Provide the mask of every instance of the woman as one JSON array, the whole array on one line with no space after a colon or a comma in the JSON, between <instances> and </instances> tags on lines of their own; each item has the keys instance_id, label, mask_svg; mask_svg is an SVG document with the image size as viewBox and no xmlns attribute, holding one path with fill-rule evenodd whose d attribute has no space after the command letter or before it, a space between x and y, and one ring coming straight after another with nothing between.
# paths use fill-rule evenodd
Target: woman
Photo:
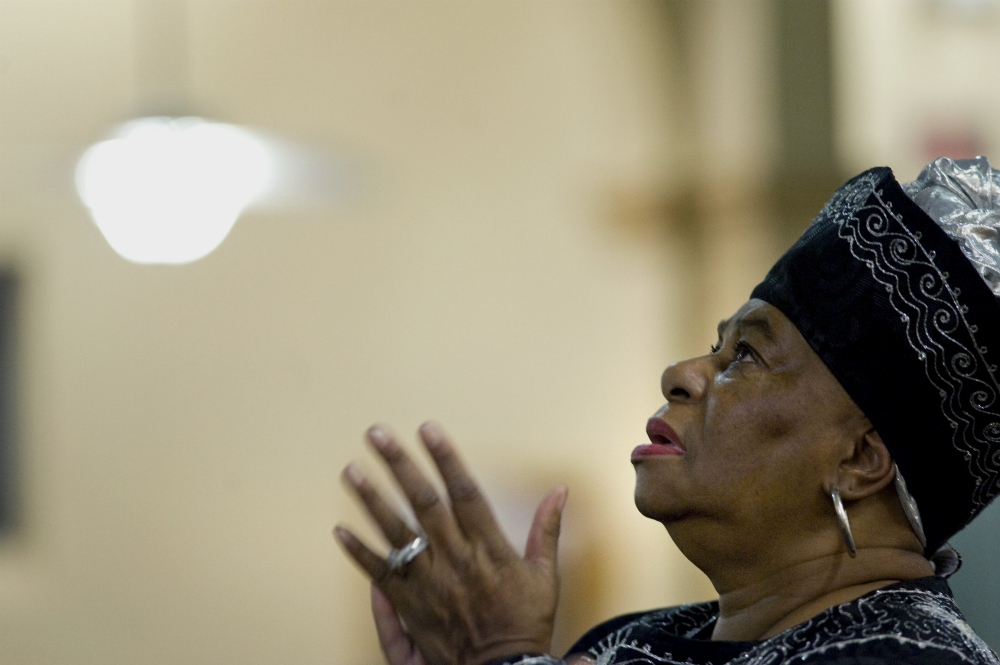
<instances>
[{"instance_id":1,"label":"woman","mask_svg":"<svg viewBox=\"0 0 1000 665\"><path fill-rule=\"evenodd\" d=\"M915 182L901 188L887 168L872 169L846 183L732 318L719 324L719 339L707 355L671 365L662 376L665 404L647 424L650 443L634 449L635 503L642 514L663 523L682 552L708 575L719 594L719 601L618 617L592 629L566 654L566 663L673 663L767 665L782 663L1000 663L962 619L944 577L957 568L957 555L944 545L1000 492L1000 377L996 363L1000 338L1000 176L984 158L956 162L942 158L930 164ZM340 526L336 537L372 580L372 605L380 640L390 665L512 663L546 665L560 662L548 654L557 599L556 548L566 488L555 489L539 505L522 558L504 538L477 486L438 427L428 424L419 433L444 480L451 504L442 500L386 430L373 426L367 437L395 474L424 532L413 533L352 464L344 473L394 548L385 560Z\"/></svg>"}]
</instances>

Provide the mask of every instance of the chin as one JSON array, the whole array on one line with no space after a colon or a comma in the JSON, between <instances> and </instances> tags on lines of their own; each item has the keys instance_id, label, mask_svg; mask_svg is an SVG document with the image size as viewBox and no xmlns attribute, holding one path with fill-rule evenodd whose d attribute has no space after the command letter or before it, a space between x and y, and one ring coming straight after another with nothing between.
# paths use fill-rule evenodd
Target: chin
<instances>
[{"instance_id":1,"label":"chin","mask_svg":"<svg viewBox=\"0 0 1000 665\"><path fill-rule=\"evenodd\" d=\"M661 487L659 492L649 492L649 488L644 488L642 482L637 479L634 495L634 503L641 515L665 524L675 519L674 513L676 513L677 501L664 496Z\"/></svg>"},{"instance_id":2,"label":"chin","mask_svg":"<svg viewBox=\"0 0 1000 665\"><path fill-rule=\"evenodd\" d=\"M666 474L662 472L662 468L649 468L637 464L634 491L634 502L639 513L648 518L660 522L665 526L694 517L704 515L706 507L698 498L697 485L691 482L686 475L674 473Z\"/></svg>"}]
</instances>

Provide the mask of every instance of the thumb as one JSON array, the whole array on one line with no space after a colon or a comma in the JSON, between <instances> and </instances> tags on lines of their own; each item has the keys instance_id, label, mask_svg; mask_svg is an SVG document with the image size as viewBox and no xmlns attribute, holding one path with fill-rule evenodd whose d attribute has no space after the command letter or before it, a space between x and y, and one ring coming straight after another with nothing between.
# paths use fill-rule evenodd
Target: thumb
<instances>
[{"instance_id":1,"label":"thumb","mask_svg":"<svg viewBox=\"0 0 1000 665\"><path fill-rule=\"evenodd\" d=\"M542 501L536 510L525 548L525 559L530 562L550 564L554 567L556 560L562 513L568 493L568 487L560 486L551 491Z\"/></svg>"},{"instance_id":2,"label":"thumb","mask_svg":"<svg viewBox=\"0 0 1000 665\"><path fill-rule=\"evenodd\" d=\"M371 587L371 605L378 637L382 649L390 665L400 665L413 661L415 649L412 641L406 633L400 620L389 598L374 584Z\"/></svg>"}]
</instances>

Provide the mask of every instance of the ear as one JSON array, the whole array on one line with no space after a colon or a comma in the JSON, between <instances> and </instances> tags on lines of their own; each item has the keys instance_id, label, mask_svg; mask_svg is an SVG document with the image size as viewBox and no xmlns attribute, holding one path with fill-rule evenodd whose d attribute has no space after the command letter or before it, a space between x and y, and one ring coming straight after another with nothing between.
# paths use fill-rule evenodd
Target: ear
<instances>
[{"instance_id":1,"label":"ear","mask_svg":"<svg viewBox=\"0 0 1000 665\"><path fill-rule=\"evenodd\" d=\"M853 450L840 462L838 482L841 495L845 500L855 501L876 494L895 480L895 466L888 449L875 429L869 426L862 436L856 440Z\"/></svg>"}]
</instances>

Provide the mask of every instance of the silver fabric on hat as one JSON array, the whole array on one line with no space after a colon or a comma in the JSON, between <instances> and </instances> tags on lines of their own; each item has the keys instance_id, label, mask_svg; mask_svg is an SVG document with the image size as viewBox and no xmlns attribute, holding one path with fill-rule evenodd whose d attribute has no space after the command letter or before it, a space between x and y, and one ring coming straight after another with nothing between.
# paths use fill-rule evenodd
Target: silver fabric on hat
<instances>
[{"instance_id":1,"label":"silver fabric on hat","mask_svg":"<svg viewBox=\"0 0 1000 665\"><path fill-rule=\"evenodd\" d=\"M902 185L903 191L951 237L957 241L961 250L985 281L992 292L1000 298L1000 172L991 167L987 158L982 156L972 159L953 160L946 157L937 158L925 167L915 181Z\"/></svg>"}]
</instances>

